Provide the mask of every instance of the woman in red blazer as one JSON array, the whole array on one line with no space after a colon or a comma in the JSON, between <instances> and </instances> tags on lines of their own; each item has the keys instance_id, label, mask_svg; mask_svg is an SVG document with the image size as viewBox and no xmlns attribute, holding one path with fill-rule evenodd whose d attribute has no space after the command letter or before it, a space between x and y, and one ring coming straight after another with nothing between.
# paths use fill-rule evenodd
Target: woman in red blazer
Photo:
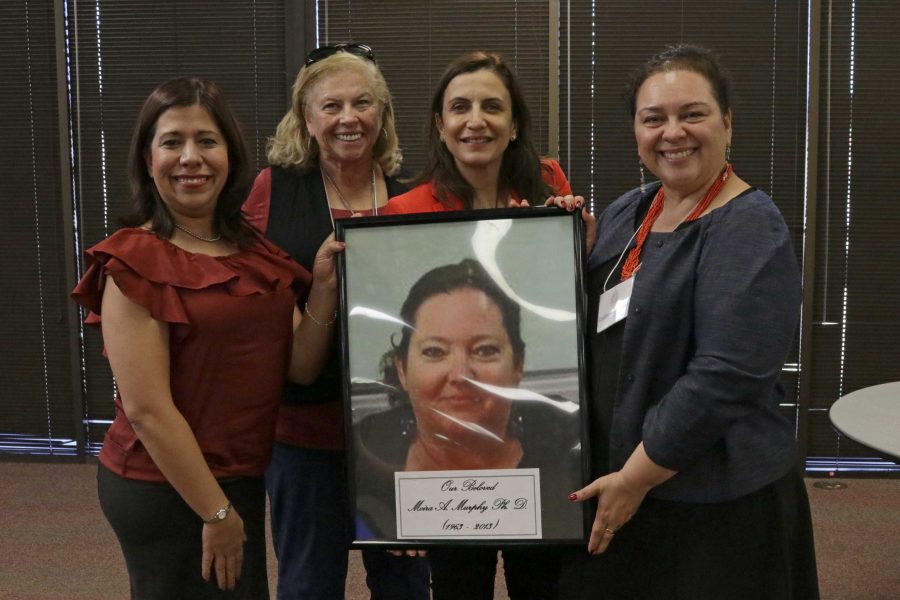
<instances>
[{"instance_id":1,"label":"woman in red blazer","mask_svg":"<svg viewBox=\"0 0 900 600\"><path fill-rule=\"evenodd\" d=\"M516 76L499 54L473 51L454 60L444 72L432 99L427 164L413 184L413 189L390 200L382 214L398 214L507 207L512 205L543 204L550 197L559 205L583 204L582 197L574 197L563 171L555 160L539 158L532 139L529 113ZM555 598L560 566L557 550L539 548L446 547L429 550L428 556L432 571L433 600L467 598L471 600L492 600L498 550L502 550L507 587L511 598Z\"/></svg>"},{"instance_id":2,"label":"woman in red blazer","mask_svg":"<svg viewBox=\"0 0 900 600\"><path fill-rule=\"evenodd\" d=\"M571 196L572 192L565 175L556 160L539 158L532 139L529 111L515 75L499 54L477 51L462 56L448 65L432 98L427 162L410 191L391 200L384 212L398 214L505 207L512 201L528 200L532 204L543 204L548 197Z\"/></svg>"}]
</instances>

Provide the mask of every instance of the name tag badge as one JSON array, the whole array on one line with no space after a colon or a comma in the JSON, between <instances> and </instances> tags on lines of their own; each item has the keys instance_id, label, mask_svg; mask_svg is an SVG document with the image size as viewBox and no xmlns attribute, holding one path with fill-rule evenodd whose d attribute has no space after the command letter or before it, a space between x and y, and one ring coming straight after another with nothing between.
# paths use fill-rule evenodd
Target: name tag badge
<instances>
[{"instance_id":1,"label":"name tag badge","mask_svg":"<svg viewBox=\"0 0 900 600\"><path fill-rule=\"evenodd\" d=\"M608 328L626 317L634 282L635 277L633 276L628 279L620 283L600 296L598 310L597 331L598 333Z\"/></svg>"}]
</instances>

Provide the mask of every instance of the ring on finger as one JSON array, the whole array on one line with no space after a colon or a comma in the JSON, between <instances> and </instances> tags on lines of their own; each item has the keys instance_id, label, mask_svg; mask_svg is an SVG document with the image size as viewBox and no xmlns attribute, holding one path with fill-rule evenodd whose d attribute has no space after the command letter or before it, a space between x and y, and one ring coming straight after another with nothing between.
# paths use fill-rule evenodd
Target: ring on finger
<instances>
[{"instance_id":1,"label":"ring on finger","mask_svg":"<svg viewBox=\"0 0 900 600\"><path fill-rule=\"evenodd\" d=\"M611 537L615 535L617 531L617 528L605 528L605 534L609 535Z\"/></svg>"}]
</instances>

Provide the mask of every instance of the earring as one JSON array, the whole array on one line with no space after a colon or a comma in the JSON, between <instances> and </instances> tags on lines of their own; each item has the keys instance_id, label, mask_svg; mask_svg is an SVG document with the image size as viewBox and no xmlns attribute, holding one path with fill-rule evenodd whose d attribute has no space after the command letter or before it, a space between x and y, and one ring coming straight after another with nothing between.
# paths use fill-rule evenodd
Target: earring
<instances>
[{"instance_id":1,"label":"earring","mask_svg":"<svg viewBox=\"0 0 900 600\"><path fill-rule=\"evenodd\" d=\"M731 144L726 144L725 158L725 162L728 163L730 162L731 148Z\"/></svg>"},{"instance_id":2,"label":"earring","mask_svg":"<svg viewBox=\"0 0 900 600\"><path fill-rule=\"evenodd\" d=\"M645 179L644 166L642 162L639 157L640 184L640 190L643 195L646 191L646 184Z\"/></svg>"},{"instance_id":3,"label":"earring","mask_svg":"<svg viewBox=\"0 0 900 600\"><path fill-rule=\"evenodd\" d=\"M401 437L414 440L416 432L416 421L412 410L401 412L400 425L400 431Z\"/></svg>"},{"instance_id":4,"label":"earring","mask_svg":"<svg viewBox=\"0 0 900 600\"><path fill-rule=\"evenodd\" d=\"M516 134L512 134L510 137L510 140L511 142L516 140L517 137Z\"/></svg>"}]
</instances>

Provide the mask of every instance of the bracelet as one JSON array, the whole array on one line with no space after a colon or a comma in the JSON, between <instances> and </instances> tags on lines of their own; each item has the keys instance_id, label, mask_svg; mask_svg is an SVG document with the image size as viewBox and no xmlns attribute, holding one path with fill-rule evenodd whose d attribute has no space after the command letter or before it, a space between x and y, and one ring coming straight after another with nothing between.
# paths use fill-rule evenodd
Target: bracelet
<instances>
[{"instance_id":1,"label":"bracelet","mask_svg":"<svg viewBox=\"0 0 900 600\"><path fill-rule=\"evenodd\" d=\"M309 310L307 301L304 305L304 314L310 318L315 324L323 327L327 327L332 325L336 321L337 315L337 311L334 312L331 318L328 322L322 322L315 318Z\"/></svg>"}]
</instances>

